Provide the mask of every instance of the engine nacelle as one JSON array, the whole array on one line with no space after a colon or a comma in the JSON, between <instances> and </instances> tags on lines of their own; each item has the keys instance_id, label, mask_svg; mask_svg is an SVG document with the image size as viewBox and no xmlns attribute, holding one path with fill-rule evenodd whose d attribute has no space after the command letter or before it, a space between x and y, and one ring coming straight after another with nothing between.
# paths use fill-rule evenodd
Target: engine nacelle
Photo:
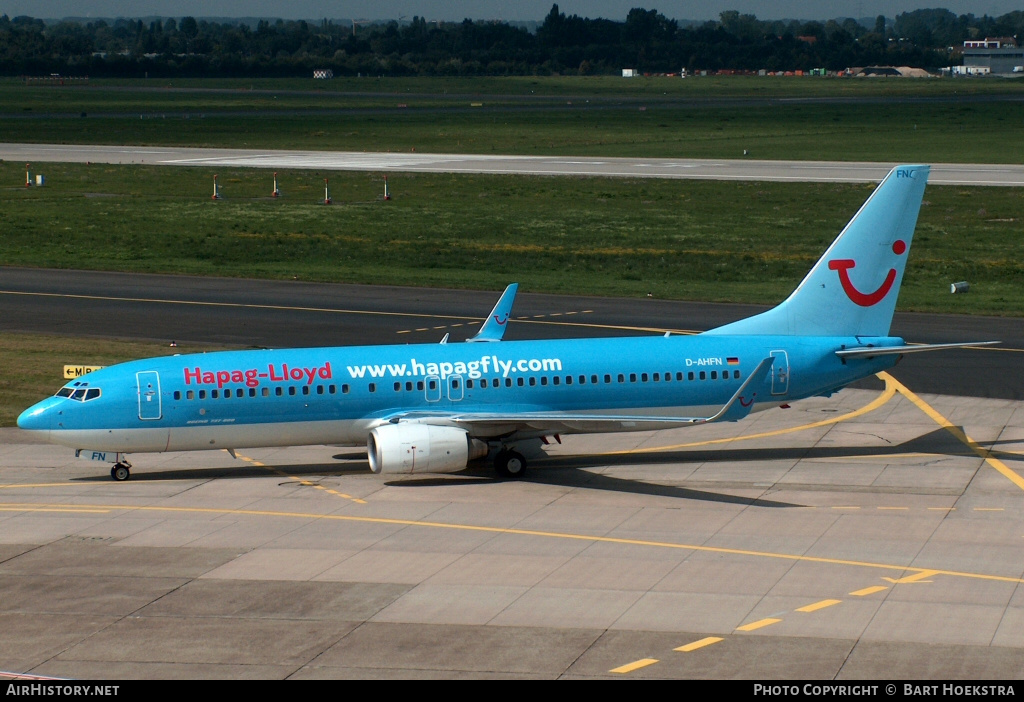
<instances>
[{"instance_id":1,"label":"engine nacelle","mask_svg":"<svg viewBox=\"0 0 1024 702\"><path fill-rule=\"evenodd\" d=\"M412 423L381 425L370 432L367 443L369 463L373 473L452 473L466 468L469 460L485 456L488 450L487 443L471 438L465 430L459 428Z\"/></svg>"}]
</instances>

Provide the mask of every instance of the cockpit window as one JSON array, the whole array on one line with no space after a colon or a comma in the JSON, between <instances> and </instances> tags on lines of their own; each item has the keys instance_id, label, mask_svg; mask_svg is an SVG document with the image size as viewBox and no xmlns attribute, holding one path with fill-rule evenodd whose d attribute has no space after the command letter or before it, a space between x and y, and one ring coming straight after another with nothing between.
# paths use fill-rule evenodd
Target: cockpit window
<instances>
[{"instance_id":1,"label":"cockpit window","mask_svg":"<svg viewBox=\"0 0 1024 702\"><path fill-rule=\"evenodd\" d=\"M93 400L101 396L101 388L88 388L84 387L65 387L60 389L55 395L59 397L66 397L72 400L83 402Z\"/></svg>"}]
</instances>

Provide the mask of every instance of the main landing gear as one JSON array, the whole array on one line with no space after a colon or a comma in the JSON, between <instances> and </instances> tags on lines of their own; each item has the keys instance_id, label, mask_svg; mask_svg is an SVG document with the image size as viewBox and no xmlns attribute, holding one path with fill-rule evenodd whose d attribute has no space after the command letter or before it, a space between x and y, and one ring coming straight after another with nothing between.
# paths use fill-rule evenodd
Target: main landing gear
<instances>
[{"instance_id":1,"label":"main landing gear","mask_svg":"<svg viewBox=\"0 0 1024 702\"><path fill-rule=\"evenodd\" d=\"M499 476L506 478L521 478L525 472L526 466L526 460L523 455L513 450L507 449L502 449L496 455L494 461L494 465Z\"/></svg>"},{"instance_id":2,"label":"main landing gear","mask_svg":"<svg viewBox=\"0 0 1024 702\"><path fill-rule=\"evenodd\" d=\"M126 460L116 463L111 469L110 473L113 480L118 481L124 481L130 478L130 470L131 464Z\"/></svg>"}]
</instances>

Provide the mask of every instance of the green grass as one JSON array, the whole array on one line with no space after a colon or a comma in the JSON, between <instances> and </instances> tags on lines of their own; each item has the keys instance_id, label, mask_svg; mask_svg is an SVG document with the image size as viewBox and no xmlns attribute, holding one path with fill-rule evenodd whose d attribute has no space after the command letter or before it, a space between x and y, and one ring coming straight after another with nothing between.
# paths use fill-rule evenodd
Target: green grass
<instances>
[{"instance_id":1,"label":"green grass","mask_svg":"<svg viewBox=\"0 0 1024 702\"><path fill-rule=\"evenodd\" d=\"M280 199L271 198L272 173L264 170L134 166L47 164L37 170L47 178L45 187L24 188L24 166L0 163L0 219L4 237L1 265L78 268L499 290L514 280L526 291L765 303L783 300L871 192L870 184L757 183L615 178L391 174L388 179L391 201L384 201L382 173L279 171ZM1024 190L972 187L928 186L900 302L901 310L1024 315L1022 218ZM950 283L963 279L972 283L970 295L949 295ZM329 176L332 205L323 205L324 178ZM218 175L222 200L211 199L214 172Z\"/></svg>"},{"instance_id":2,"label":"green grass","mask_svg":"<svg viewBox=\"0 0 1024 702\"><path fill-rule=\"evenodd\" d=\"M740 158L781 159L1023 163L1024 151L1006 145L1024 143L1024 120L1019 119L1024 80L914 79L894 80L750 77L714 78L563 78L277 80L273 81L96 81L86 86L29 86L14 80L0 81L0 117L5 141L373 151L456 152L561 155ZM813 98L866 99L862 102L820 103Z\"/></svg>"}]
</instances>

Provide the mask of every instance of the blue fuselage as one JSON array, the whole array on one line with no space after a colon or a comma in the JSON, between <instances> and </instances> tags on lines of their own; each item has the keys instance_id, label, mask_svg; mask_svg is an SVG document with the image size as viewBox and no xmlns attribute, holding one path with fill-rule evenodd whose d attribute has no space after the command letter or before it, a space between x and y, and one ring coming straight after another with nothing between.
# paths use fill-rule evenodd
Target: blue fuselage
<instances>
[{"instance_id":1,"label":"blue fuselage","mask_svg":"<svg viewBox=\"0 0 1024 702\"><path fill-rule=\"evenodd\" d=\"M834 354L839 349L864 345L895 346L903 339L891 338L696 335L692 336L646 337L233 351L152 358L105 367L69 383L58 394L27 409L18 419L20 428L45 434L47 440L76 448L105 451L142 452L314 444L365 444L369 429L402 413L514 415L520 413L622 414L682 416L713 412L724 404L764 357L774 356L772 371L757 390L756 410L830 392L894 365L897 355L843 361ZM489 439L494 427L475 432L476 438Z\"/></svg>"}]
</instances>

